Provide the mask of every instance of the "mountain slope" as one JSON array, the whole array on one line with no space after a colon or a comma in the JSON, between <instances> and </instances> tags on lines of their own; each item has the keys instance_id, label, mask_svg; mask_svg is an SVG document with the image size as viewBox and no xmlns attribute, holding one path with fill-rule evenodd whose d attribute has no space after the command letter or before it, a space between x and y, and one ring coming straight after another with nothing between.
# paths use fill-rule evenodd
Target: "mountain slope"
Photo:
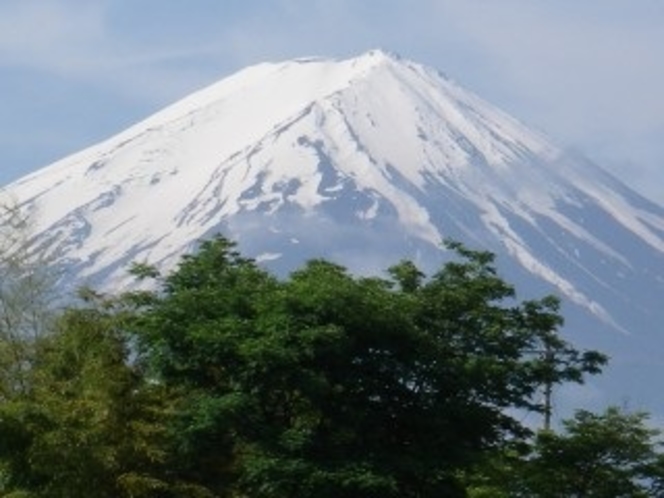
<instances>
[{"instance_id":1,"label":"mountain slope","mask_svg":"<svg viewBox=\"0 0 664 498\"><path fill-rule=\"evenodd\" d=\"M433 70L378 50L350 60L303 59L251 67L196 93L102 143L49 166L6 187L6 191L36 212L37 232L66 268L65 286L87 283L106 289L127 285L126 268L131 260L146 260L168 269L201 238L219 231L239 241L243 251L279 271L286 271L309 257L327 256L363 273L378 272L404 256L431 270L445 257L439 243L447 236L497 253L506 274L527 295L555 291L572 304L564 310L583 345L619 351L624 365L640 365L645 345L656 337L646 325L664 319L660 303L664 288L664 209L644 199L586 159L565 154L541 134L530 129ZM646 355L658 369L659 358Z\"/></svg>"}]
</instances>

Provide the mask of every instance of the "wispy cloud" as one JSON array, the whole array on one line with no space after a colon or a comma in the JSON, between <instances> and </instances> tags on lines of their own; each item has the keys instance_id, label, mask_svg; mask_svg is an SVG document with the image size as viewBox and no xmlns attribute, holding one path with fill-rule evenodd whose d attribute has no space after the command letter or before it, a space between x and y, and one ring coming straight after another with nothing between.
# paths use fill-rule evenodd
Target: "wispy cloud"
<instances>
[{"instance_id":1,"label":"wispy cloud","mask_svg":"<svg viewBox=\"0 0 664 498\"><path fill-rule=\"evenodd\" d=\"M94 60L99 60L99 54L92 56L104 41L105 33L103 23L104 2L74 2L51 0L7 0L0 4L0 67L22 66L45 70L62 72L73 71L77 72L86 70Z\"/></svg>"},{"instance_id":2,"label":"wispy cloud","mask_svg":"<svg viewBox=\"0 0 664 498\"><path fill-rule=\"evenodd\" d=\"M479 1L431 0L431 5L440 17L455 20L449 26L463 47L472 47L485 61L478 67L480 92L490 100L501 102L520 118L543 128L562 143L580 148L617 174L653 197L662 200L664 149L661 138L664 131L664 100L660 97L664 84L664 2L656 0L584 2L561 0L554 2L535 2L524 0Z\"/></svg>"},{"instance_id":3,"label":"wispy cloud","mask_svg":"<svg viewBox=\"0 0 664 498\"><path fill-rule=\"evenodd\" d=\"M23 68L60 78L81 81L106 88L110 91L141 99L155 99L172 98L175 92L184 90L192 81L191 72L204 73L200 68L191 69L203 56L216 54L214 47L173 43L165 45L160 39L142 43L122 37L121 20L114 19L116 4L106 0L92 0L84 2L72 0L8 0L0 4L0 72ZM147 24L145 31L156 30ZM132 10L128 9L120 14L130 14Z\"/></svg>"},{"instance_id":4,"label":"wispy cloud","mask_svg":"<svg viewBox=\"0 0 664 498\"><path fill-rule=\"evenodd\" d=\"M664 40L661 24L664 20L664 3L647 0L626 3L607 0L589 9L588 2L529 2L521 0L507 0L496 2L469 0L465 2L444 2L443 12L457 21L459 30L469 43L477 45L501 66L500 84L511 86L534 102L541 102L539 109L555 115L556 109L565 108L566 101L588 110L590 117L609 118L613 115L639 112L639 118L649 124L661 120L664 99L651 100L664 85L664 64L662 60Z\"/></svg>"}]
</instances>

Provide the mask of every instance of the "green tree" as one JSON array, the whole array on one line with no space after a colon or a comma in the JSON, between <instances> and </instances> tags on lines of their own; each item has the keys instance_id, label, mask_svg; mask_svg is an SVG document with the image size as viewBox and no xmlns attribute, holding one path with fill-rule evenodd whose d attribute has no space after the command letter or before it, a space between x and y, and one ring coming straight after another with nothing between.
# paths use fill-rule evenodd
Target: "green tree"
<instances>
[{"instance_id":1,"label":"green tree","mask_svg":"<svg viewBox=\"0 0 664 498\"><path fill-rule=\"evenodd\" d=\"M255 409L241 379L248 374L243 358L256 334L256 323L268 312L265 303L276 290L277 281L236 251L233 243L221 238L203 242L198 254L184 256L177 270L162 280L161 293L138 292L127 296L128 300L135 302L140 311L135 327L139 332L139 343L142 347L141 361L148 366L156 382L174 386L187 393L181 401L177 419L171 428L175 438L173 447L178 465L174 472L180 479L197 482L212 490L216 496L228 496L233 483L237 481L237 454L239 450L238 432L242 426L255 419ZM155 272L143 265L134 269L140 278L156 277Z\"/></svg>"},{"instance_id":2,"label":"green tree","mask_svg":"<svg viewBox=\"0 0 664 498\"><path fill-rule=\"evenodd\" d=\"M25 379L28 389L21 395L0 404L0 495L53 498L100 497L210 497L200 487L169 479L168 470L169 464L167 422L173 411L173 397L164 386L147 382L137 365L132 362L125 331L124 313L107 302L92 303L87 307L67 310L58 319L53 332L37 342L33 365Z\"/></svg>"},{"instance_id":3,"label":"green tree","mask_svg":"<svg viewBox=\"0 0 664 498\"><path fill-rule=\"evenodd\" d=\"M174 429L179 478L200 483L220 496L249 496L253 498L374 496L395 497L464 496L458 472L510 438L521 438L529 432L507 413L512 408L542 410L533 397L542 384L582 380L584 373L597 373L606 358L594 352L578 352L555 333L562 322L556 298L517 302L513 288L498 277L491 254L449 244L459 257L428 279L412 263L402 262L389 272L394 279L354 278L342 267L326 261L312 261L280 282L239 254L232 243L220 237L203 243L198 254L185 257L176 271L163 279L160 291L132 295L141 313L132 327L138 334L142 364L149 366L155 381L184 391ZM545 349L553 354L545 358L532 352Z\"/></svg>"},{"instance_id":4,"label":"green tree","mask_svg":"<svg viewBox=\"0 0 664 498\"><path fill-rule=\"evenodd\" d=\"M543 431L537 435L534 445L534 454L526 463L523 473L525 495L537 498L643 498L664 495L664 456L659 450L661 444L659 431L647 426L647 414L640 412L631 413L611 406L604 413L596 414L582 410L577 412L574 418L563 422L564 431L560 434L550 431Z\"/></svg>"},{"instance_id":5,"label":"green tree","mask_svg":"<svg viewBox=\"0 0 664 498\"><path fill-rule=\"evenodd\" d=\"M486 453L473 465L461 471L461 477L466 486L468 498L507 498L531 496L522 494L523 486L520 485L524 463L524 459L530 448L528 442L521 442L515 445L508 445Z\"/></svg>"},{"instance_id":6,"label":"green tree","mask_svg":"<svg viewBox=\"0 0 664 498\"><path fill-rule=\"evenodd\" d=\"M32 219L15 200L0 202L0 401L10 399L26 389L25 378L32 364L35 342L50 331L54 314L56 272L41 249L34 242L31 224Z\"/></svg>"}]
</instances>

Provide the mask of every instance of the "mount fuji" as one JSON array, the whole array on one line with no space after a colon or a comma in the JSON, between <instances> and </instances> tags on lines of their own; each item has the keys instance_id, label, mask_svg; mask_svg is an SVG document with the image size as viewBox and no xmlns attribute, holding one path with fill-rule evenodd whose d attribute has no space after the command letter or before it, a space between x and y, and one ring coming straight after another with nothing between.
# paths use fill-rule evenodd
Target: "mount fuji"
<instances>
[{"instance_id":1,"label":"mount fuji","mask_svg":"<svg viewBox=\"0 0 664 498\"><path fill-rule=\"evenodd\" d=\"M560 404L627 403L664 417L664 405L657 379L664 378L664 300L664 208L645 199L589 160L562 150L541 133L534 131L434 70L379 50L346 60L310 58L254 65L187 97L113 137L14 182L1 190L33 213L38 240L64 269L63 286L91 285L104 291L129 286L127 268L131 261L147 261L167 271L201 239L219 232L238 242L240 250L280 274L313 257L326 257L362 274L376 274L405 257L429 271L447 258L440 241L448 237L497 254L500 270L524 298L552 292L564 298L565 334L577 346L602 350L613 357L607 373L580 390L568 389L559 393Z\"/></svg>"}]
</instances>

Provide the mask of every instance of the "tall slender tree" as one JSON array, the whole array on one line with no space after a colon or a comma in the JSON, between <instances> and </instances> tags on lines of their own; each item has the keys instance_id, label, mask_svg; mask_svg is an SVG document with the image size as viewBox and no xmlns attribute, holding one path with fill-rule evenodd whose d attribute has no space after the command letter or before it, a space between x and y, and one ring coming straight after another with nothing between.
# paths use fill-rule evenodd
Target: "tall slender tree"
<instances>
[{"instance_id":1,"label":"tall slender tree","mask_svg":"<svg viewBox=\"0 0 664 498\"><path fill-rule=\"evenodd\" d=\"M26 389L24 377L31 365L35 342L50 331L53 322L57 275L54 267L35 242L32 230L32 216L22 208L18 202L12 199L0 202L0 399L9 397Z\"/></svg>"}]
</instances>

